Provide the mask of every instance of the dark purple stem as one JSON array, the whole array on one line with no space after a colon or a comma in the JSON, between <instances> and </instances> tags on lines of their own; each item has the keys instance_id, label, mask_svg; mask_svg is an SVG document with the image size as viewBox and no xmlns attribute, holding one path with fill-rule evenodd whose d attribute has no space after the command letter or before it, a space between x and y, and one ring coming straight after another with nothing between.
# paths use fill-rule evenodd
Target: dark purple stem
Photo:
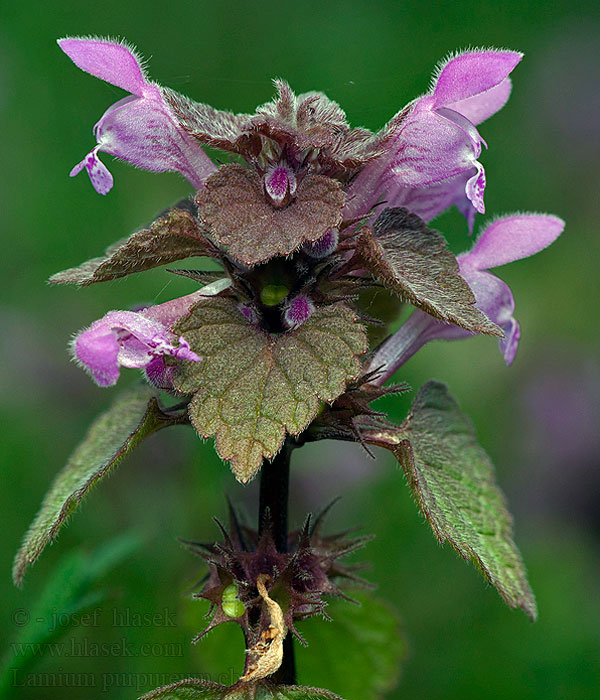
<instances>
[{"instance_id":1,"label":"dark purple stem","mask_svg":"<svg viewBox=\"0 0 600 700\"><path fill-rule=\"evenodd\" d=\"M288 530L288 507L290 460L293 445L288 438L279 454L270 462L264 460L260 474L259 521L259 535L263 532L267 509L269 510L274 541L278 551L287 552ZM281 667L269 680L280 684L295 685L296 679L293 638L289 632L283 642L283 661Z\"/></svg>"}]
</instances>

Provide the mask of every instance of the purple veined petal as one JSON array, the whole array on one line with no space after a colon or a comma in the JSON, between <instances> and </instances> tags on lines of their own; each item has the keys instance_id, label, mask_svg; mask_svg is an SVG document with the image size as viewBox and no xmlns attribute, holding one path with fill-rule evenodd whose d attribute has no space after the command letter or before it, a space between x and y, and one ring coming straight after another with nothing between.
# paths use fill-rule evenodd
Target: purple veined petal
<instances>
[{"instance_id":1,"label":"purple veined petal","mask_svg":"<svg viewBox=\"0 0 600 700\"><path fill-rule=\"evenodd\" d=\"M461 275L468 283L475 295L477 308L484 312L492 321L502 328L504 334L504 338L499 339L499 346L507 365L511 364L514 359L520 337L520 327L513 315L515 307L514 298L510 287L503 281L489 272L476 270L464 264L464 255L458 257Z\"/></svg>"},{"instance_id":2,"label":"purple veined petal","mask_svg":"<svg viewBox=\"0 0 600 700\"><path fill-rule=\"evenodd\" d=\"M477 211L466 195L465 191L467 182L477 170L473 169L442 182L433 185L421 187L406 187L399 184L398 180L390 181L382 207L405 207L427 223L452 206L456 206L466 219L471 233ZM376 211L374 218L378 215Z\"/></svg>"},{"instance_id":3,"label":"purple veined petal","mask_svg":"<svg viewBox=\"0 0 600 700\"><path fill-rule=\"evenodd\" d=\"M479 236L471 251L458 257L462 266L469 266L479 270L491 268L531 256L547 247L560 235L564 228L564 222L557 217L548 215L528 214L518 214L501 218L490 224Z\"/></svg>"},{"instance_id":4,"label":"purple veined petal","mask_svg":"<svg viewBox=\"0 0 600 700\"><path fill-rule=\"evenodd\" d=\"M173 378L175 371L175 366L165 364L164 357L155 357L145 368L144 371L148 382L157 388L162 390L171 391L174 389Z\"/></svg>"},{"instance_id":5,"label":"purple veined petal","mask_svg":"<svg viewBox=\"0 0 600 700\"><path fill-rule=\"evenodd\" d=\"M215 166L199 145L180 129L163 99L158 94L151 98L125 98L108 109L96 125L95 130L99 149L141 168L155 172L178 171L197 189L201 188L206 177L216 170Z\"/></svg>"},{"instance_id":6,"label":"purple veined petal","mask_svg":"<svg viewBox=\"0 0 600 700\"><path fill-rule=\"evenodd\" d=\"M388 379L422 347L427 343L434 340L458 340L471 337L473 334L460 327L442 322L417 309L400 328L377 349L369 365L369 371L380 370L374 382L381 385ZM512 292L507 284L489 272L476 270L468 265L464 265L465 254L458 257L461 275L468 283L476 296L476 306L504 331L504 338L499 339L499 347L507 365L511 364L515 357L520 337L520 327L513 315L515 306Z\"/></svg>"},{"instance_id":7,"label":"purple veined petal","mask_svg":"<svg viewBox=\"0 0 600 700\"><path fill-rule=\"evenodd\" d=\"M136 55L133 49L123 43L118 43L103 39L89 39L73 37L75 38L64 38L57 41L59 46L80 69L96 77L138 96L142 96L148 83L141 65L141 61Z\"/></svg>"},{"instance_id":8,"label":"purple veined petal","mask_svg":"<svg viewBox=\"0 0 600 700\"><path fill-rule=\"evenodd\" d=\"M112 188L112 177L104 165L99 162L95 153L101 150L141 168L155 172L176 171L183 175L196 189L200 189L208 175L215 171L216 167L197 142L190 137L180 126L164 98L160 87L146 78L138 58L126 45L99 39L73 39L59 40L59 45L79 68L133 93L108 108L94 128L98 144L83 161L96 190L105 195ZM82 168L76 165L71 174L79 173Z\"/></svg>"},{"instance_id":9,"label":"purple veined petal","mask_svg":"<svg viewBox=\"0 0 600 700\"><path fill-rule=\"evenodd\" d=\"M297 188L297 180L294 172L286 163L280 163L270 167L266 172L264 176L264 185L267 196L273 205L277 207L283 206L289 202L290 198L295 195Z\"/></svg>"},{"instance_id":10,"label":"purple veined petal","mask_svg":"<svg viewBox=\"0 0 600 700\"><path fill-rule=\"evenodd\" d=\"M73 177L79 173L85 167L91 182L95 190L101 195L105 195L112 189L113 183L113 179L112 175L108 169L97 156L98 151L100 147L97 146L85 156L85 158L70 171L69 176Z\"/></svg>"},{"instance_id":11,"label":"purple veined petal","mask_svg":"<svg viewBox=\"0 0 600 700\"><path fill-rule=\"evenodd\" d=\"M451 58L439 69L433 92L436 108L447 106L468 99L486 92L503 82L522 59L523 53L508 51L487 50L479 51L465 52Z\"/></svg>"},{"instance_id":12,"label":"purple veined petal","mask_svg":"<svg viewBox=\"0 0 600 700\"><path fill-rule=\"evenodd\" d=\"M288 301L285 307L283 315L283 319L285 326L289 329L293 329L298 327L307 321L314 312L315 308L314 304L310 298L303 294L299 294Z\"/></svg>"},{"instance_id":13,"label":"purple veined petal","mask_svg":"<svg viewBox=\"0 0 600 700\"><path fill-rule=\"evenodd\" d=\"M440 204L447 201L446 207L457 202L463 204L464 195L456 192L455 184L465 173L469 173L469 179L462 179L463 191L479 212L483 209L483 191L485 180L482 167L477 159L481 151L482 140L473 124L460 114L444 107L437 111L431 109L432 100L429 96L418 100L394 139L389 152L365 167L347 189L348 201L344 210L344 217L349 219L366 214L382 198L387 206L409 206L409 200L422 199L420 211L425 213L425 221L442 212ZM434 194L436 200L427 205L426 196ZM447 182L432 192L429 188ZM468 183L472 183L468 189L464 189Z\"/></svg>"},{"instance_id":14,"label":"purple veined petal","mask_svg":"<svg viewBox=\"0 0 600 700\"><path fill-rule=\"evenodd\" d=\"M409 202L420 200L420 208L414 212L429 220L444 210L439 208L443 203L454 204L465 214L471 230L476 211L484 212L483 191L486 182L483 167L477 161L482 141L475 127L502 107L510 95L511 85L508 75L522 58L522 53L490 50L466 52L450 59L439 70L430 93L414 101L409 107L409 115L399 120L395 133L387 141L388 151L370 163L360 172L347 189L348 198L343 217L350 219L366 216L378 201L385 200L385 206L410 206ZM453 188L458 178L463 178L464 189L462 194ZM434 199L429 207L423 202L429 193ZM437 117L444 118L453 124L437 121ZM438 187L436 183L448 183Z\"/></svg>"},{"instance_id":15,"label":"purple veined petal","mask_svg":"<svg viewBox=\"0 0 600 700\"><path fill-rule=\"evenodd\" d=\"M406 186L428 186L451 178L473 167L481 149L481 140L475 128L458 114L446 109L439 112L429 109L431 102L430 98L421 98L413 113L404 123L398 138L398 146L391 165L392 173Z\"/></svg>"},{"instance_id":16,"label":"purple veined petal","mask_svg":"<svg viewBox=\"0 0 600 700\"><path fill-rule=\"evenodd\" d=\"M305 254L314 259L321 259L328 256L336 250L339 240L339 230L336 228L331 228L320 238L312 242L307 242L303 245L302 249Z\"/></svg>"}]
</instances>

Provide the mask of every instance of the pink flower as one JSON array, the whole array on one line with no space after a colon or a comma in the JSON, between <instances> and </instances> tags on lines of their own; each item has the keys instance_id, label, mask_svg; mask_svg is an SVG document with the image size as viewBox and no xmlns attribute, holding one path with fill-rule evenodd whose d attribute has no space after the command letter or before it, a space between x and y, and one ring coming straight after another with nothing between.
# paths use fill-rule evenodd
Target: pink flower
<instances>
[{"instance_id":1,"label":"pink flower","mask_svg":"<svg viewBox=\"0 0 600 700\"><path fill-rule=\"evenodd\" d=\"M499 340L500 349L508 366L514 359L520 337L520 327L513 315L514 303L512 292L506 283L490 273L488 269L530 256L549 246L560 234L564 227L564 222L555 216L530 214L518 214L496 220L484 230L470 251L458 256L460 273L469 284L476 297L476 306L504 330L504 338ZM454 340L469 337L469 332L457 326L441 322L418 309L398 330L377 349L370 363L370 370L380 369L376 382L381 385L401 366L427 342L437 339Z\"/></svg>"},{"instance_id":2,"label":"pink flower","mask_svg":"<svg viewBox=\"0 0 600 700\"><path fill-rule=\"evenodd\" d=\"M114 185L112 175L98 157L98 152L102 151L127 161L138 167L155 172L178 171L198 190L205 179L216 167L197 142L186 134L172 113L163 96L160 86L148 80L139 59L131 48L124 44L101 39L64 38L58 41L59 46L73 61L81 69L127 91L131 94L112 105L103 115L93 129L98 143L71 172L71 176L77 175L85 166L96 192L106 195Z\"/></svg>"},{"instance_id":3,"label":"pink flower","mask_svg":"<svg viewBox=\"0 0 600 700\"><path fill-rule=\"evenodd\" d=\"M476 211L484 214L485 171L478 159L483 141L475 126L499 110L507 102L511 89L511 82L508 76L522 58L522 54L510 51L485 50L462 53L447 60L436 73L431 90L399 112L381 132L383 154L367 165L354 180L347 192L349 199L344 218L350 219L366 216L374 205L383 198L387 207L404 206L427 222L454 203L466 215L471 228Z\"/></svg>"},{"instance_id":4,"label":"pink flower","mask_svg":"<svg viewBox=\"0 0 600 700\"><path fill-rule=\"evenodd\" d=\"M203 295L199 292L137 312L127 311L111 311L76 336L71 346L75 360L87 370L99 386L113 386L119 378L120 367L146 369L148 380L162 388L169 388L169 368L164 365L162 358L166 356L197 362L202 359L189 348L187 341L171 332L170 328Z\"/></svg>"}]
</instances>

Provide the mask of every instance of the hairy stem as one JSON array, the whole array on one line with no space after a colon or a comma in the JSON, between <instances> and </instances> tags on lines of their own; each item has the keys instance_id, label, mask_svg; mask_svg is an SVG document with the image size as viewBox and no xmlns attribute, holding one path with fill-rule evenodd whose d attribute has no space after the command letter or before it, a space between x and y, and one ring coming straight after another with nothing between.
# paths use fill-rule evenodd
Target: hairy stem
<instances>
[{"instance_id":1,"label":"hairy stem","mask_svg":"<svg viewBox=\"0 0 600 700\"><path fill-rule=\"evenodd\" d=\"M263 532L267 509L270 514L273 538L278 551L287 552L288 528L288 504L290 460L293 444L288 439L281 450L272 462L265 461L262 466L260 474L259 523L259 535ZM289 632L284 640L283 651L283 661L281 667L271 678L272 682L293 685L296 681L293 639Z\"/></svg>"}]
</instances>

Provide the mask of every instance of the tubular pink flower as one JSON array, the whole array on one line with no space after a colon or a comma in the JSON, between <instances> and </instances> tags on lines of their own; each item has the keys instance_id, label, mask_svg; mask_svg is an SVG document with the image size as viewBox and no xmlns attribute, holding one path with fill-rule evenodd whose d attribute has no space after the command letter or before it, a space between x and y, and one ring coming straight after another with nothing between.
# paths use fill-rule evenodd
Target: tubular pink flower
<instances>
[{"instance_id":1,"label":"tubular pink flower","mask_svg":"<svg viewBox=\"0 0 600 700\"><path fill-rule=\"evenodd\" d=\"M96 191L104 196L113 187L112 175L98 157L98 151L103 151L144 169L156 172L178 171L197 189L201 189L204 179L217 168L195 140L191 139L179 125L163 97L161 87L147 79L139 59L133 51L124 44L101 39L66 38L57 41L60 47L78 67L94 76L132 93L111 106L93 128L98 143L70 173L73 177L85 168Z\"/></svg>"},{"instance_id":2,"label":"tubular pink flower","mask_svg":"<svg viewBox=\"0 0 600 700\"><path fill-rule=\"evenodd\" d=\"M518 52L489 50L463 53L448 60L438 71L430 92L397 114L383 131L385 153L365 167L348 188L349 200L344 213L347 219L365 216L381 197L389 207L405 206L428 222L451 204L456 204L472 225L476 211L484 213L485 172L478 160L483 142L475 126L502 108L510 95L511 83L508 76L522 58Z\"/></svg>"},{"instance_id":3,"label":"tubular pink flower","mask_svg":"<svg viewBox=\"0 0 600 700\"><path fill-rule=\"evenodd\" d=\"M477 307L504 330L504 338L499 340L499 346L508 366L513 362L520 337L520 327L513 314L515 308L513 295L507 284L486 270L530 256L549 246L560 235L565 223L557 217L532 214L520 214L499 219L485 229L470 251L458 256L460 272L475 294ZM459 327L441 322L418 309L375 353L370 363L370 370L381 370L374 382L382 384L426 343L435 339L456 340L469 337L470 333Z\"/></svg>"},{"instance_id":4,"label":"tubular pink flower","mask_svg":"<svg viewBox=\"0 0 600 700\"><path fill-rule=\"evenodd\" d=\"M178 337L170 331L170 327L187 312L191 305L204 295L196 293L137 312L127 311L111 311L76 336L71 347L75 360L88 371L96 383L101 386L112 386L118 381L120 367L146 369L148 378L153 383L161 387L170 380L170 369L161 361L165 355L196 362L202 359L189 348L187 341L182 337Z\"/></svg>"}]
</instances>

